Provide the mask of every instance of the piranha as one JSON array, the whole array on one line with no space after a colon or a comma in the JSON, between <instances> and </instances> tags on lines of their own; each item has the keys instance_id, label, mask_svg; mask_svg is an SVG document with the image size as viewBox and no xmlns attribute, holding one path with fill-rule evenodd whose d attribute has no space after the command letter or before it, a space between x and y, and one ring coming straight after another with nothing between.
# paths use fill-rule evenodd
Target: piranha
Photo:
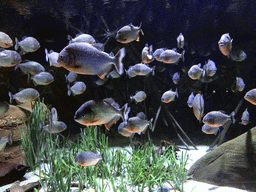
<instances>
[{"instance_id":1,"label":"piranha","mask_svg":"<svg viewBox=\"0 0 256 192\"><path fill-rule=\"evenodd\" d=\"M19 103L31 102L33 101L40 96L39 92L36 90L32 88L27 88L25 89L24 89L13 95L10 91L9 93L10 101L10 103L12 103L14 99L15 100Z\"/></svg>"},{"instance_id":2,"label":"piranha","mask_svg":"<svg viewBox=\"0 0 256 192\"><path fill-rule=\"evenodd\" d=\"M213 77L211 76L215 75L216 71L217 71L217 67L216 66L214 61L213 63L213 61L209 59L205 65L204 64L203 68L205 72L205 75L208 76Z\"/></svg>"},{"instance_id":3,"label":"piranha","mask_svg":"<svg viewBox=\"0 0 256 192\"><path fill-rule=\"evenodd\" d=\"M120 134L125 137L131 137L132 138L135 134L136 133L130 132L123 128L127 127L128 123L127 122L123 122L119 124L121 125L118 126L118 130L119 134Z\"/></svg>"},{"instance_id":4,"label":"piranha","mask_svg":"<svg viewBox=\"0 0 256 192\"><path fill-rule=\"evenodd\" d=\"M251 103L251 104L256 105L256 88L250 90L245 94L244 99Z\"/></svg>"},{"instance_id":5,"label":"piranha","mask_svg":"<svg viewBox=\"0 0 256 192\"><path fill-rule=\"evenodd\" d=\"M201 67L201 63L200 63L196 65L194 65L189 69L188 74L188 75L191 79L196 80L200 78L200 77L206 75L204 74L205 72Z\"/></svg>"},{"instance_id":6,"label":"piranha","mask_svg":"<svg viewBox=\"0 0 256 192\"><path fill-rule=\"evenodd\" d=\"M148 44L145 44L145 46L142 51L141 57L142 61L142 63L149 63L153 61L154 60L153 53L153 47L152 45L148 46Z\"/></svg>"},{"instance_id":7,"label":"piranha","mask_svg":"<svg viewBox=\"0 0 256 192\"><path fill-rule=\"evenodd\" d=\"M118 104L111 98L106 98L104 99L100 101L90 100L84 103L75 113L74 120L83 125L99 125L104 124L107 130L108 129L109 129L113 123L115 123L121 116L124 122L128 119L128 114L130 110L127 103L120 109Z\"/></svg>"},{"instance_id":8,"label":"piranha","mask_svg":"<svg viewBox=\"0 0 256 192\"><path fill-rule=\"evenodd\" d=\"M5 147L7 143L10 145L12 144L12 132L10 132L7 137L3 138L0 138L0 151L2 151Z\"/></svg>"},{"instance_id":9,"label":"piranha","mask_svg":"<svg viewBox=\"0 0 256 192\"><path fill-rule=\"evenodd\" d=\"M235 61L241 62L242 61L246 59L247 57L246 53L244 51L240 49L232 49L229 55L232 60Z\"/></svg>"},{"instance_id":10,"label":"piranha","mask_svg":"<svg viewBox=\"0 0 256 192\"><path fill-rule=\"evenodd\" d=\"M206 124L205 123L202 127L202 132L203 132L207 134L212 134L216 135L218 133L219 129L219 127L212 127Z\"/></svg>"},{"instance_id":11,"label":"piranha","mask_svg":"<svg viewBox=\"0 0 256 192\"><path fill-rule=\"evenodd\" d=\"M182 33L181 32L177 38L177 47L180 49L184 49L184 45L185 41L184 37Z\"/></svg>"},{"instance_id":12,"label":"piranha","mask_svg":"<svg viewBox=\"0 0 256 192\"><path fill-rule=\"evenodd\" d=\"M165 93L164 92L161 98L161 101L165 103L170 103L168 102L174 101L176 95L177 98L178 96L178 92L177 87L175 91L171 91L173 90L171 88L168 92L167 90Z\"/></svg>"},{"instance_id":13,"label":"piranha","mask_svg":"<svg viewBox=\"0 0 256 192\"><path fill-rule=\"evenodd\" d=\"M203 117L204 111L204 102L203 95L199 93L194 97L193 106L192 104L194 114L197 119L199 122L200 124L201 122L201 118Z\"/></svg>"},{"instance_id":14,"label":"piranha","mask_svg":"<svg viewBox=\"0 0 256 192\"><path fill-rule=\"evenodd\" d=\"M236 79L233 84L232 83L231 90L234 92L238 92L236 91L242 92L244 90L245 86L244 80L240 77L236 77Z\"/></svg>"},{"instance_id":15,"label":"piranha","mask_svg":"<svg viewBox=\"0 0 256 192\"><path fill-rule=\"evenodd\" d=\"M94 153L92 152L82 152L80 153L76 156L75 161L76 163L82 166L97 166L97 164L98 164L101 159L102 161L102 156Z\"/></svg>"},{"instance_id":16,"label":"piranha","mask_svg":"<svg viewBox=\"0 0 256 192\"><path fill-rule=\"evenodd\" d=\"M0 66L3 67L13 67L20 63L22 60L22 59L19 54L15 51L11 50L3 50L5 49L1 50L0 55Z\"/></svg>"},{"instance_id":17,"label":"piranha","mask_svg":"<svg viewBox=\"0 0 256 192\"><path fill-rule=\"evenodd\" d=\"M188 98L187 103L190 108L194 107L193 106L194 98L195 97L193 93L193 91Z\"/></svg>"},{"instance_id":18,"label":"piranha","mask_svg":"<svg viewBox=\"0 0 256 192\"><path fill-rule=\"evenodd\" d=\"M203 124L204 123L212 127L218 127L223 126L226 122L230 120L234 123L235 123L235 117L234 119L235 113L236 112L233 112L229 115L222 113L224 112L218 111L212 111L208 113L204 116L203 120Z\"/></svg>"},{"instance_id":19,"label":"piranha","mask_svg":"<svg viewBox=\"0 0 256 192\"><path fill-rule=\"evenodd\" d=\"M145 100L147 96L145 92L143 91L138 91L138 93L137 91L133 97L131 94L130 98L131 100L134 99L136 103L141 102Z\"/></svg>"},{"instance_id":20,"label":"piranha","mask_svg":"<svg viewBox=\"0 0 256 192\"><path fill-rule=\"evenodd\" d=\"M102 79L106 76L111 69L113 64L120 75L123 73L123 66L122 59L124 58L125 54L125 48L120 49L114 57L113 57L108 54L104 52L99 50L91 45L86 43L72 43L64 48L59 54L59 57L57 61L60 65L69 71L79 74L90 75L97 75Z\"/></svg>"},{"instance_id":21,"label":"piranha","mask_svg":"<svg viewBox=\"0 0 256 192\"><path fill-rule=\"evenodd\" d=\"M21 50L21 53L19 54L23 55L30 52L34 52L40 48L40 43L33 37L24 37L23 36L22 41L19 42L16 36L15 39L15 50L18 50L19 46Z\"/></svg>"},{"instance_id":22,"label":"piranha","mask_svg":"<svg viewBox=\"0 0 256 192\"><path fill-rule=\"evenodd\" d=\"M219 49L223 55L230 57L229 56L229 55L231 51L232 47L232 43L233 39L232 40L229 34L230 33L226 33L222 35L218 43L219 47Z\"/></svg>"},{"instance_id":23,"label":"piranha","mask_svg":"<svg viewBox=\"0 0 256 192\"><path fill-rule=\"evenodd\" d=\"M159 58L162 52L163 52L167 49L163 48L158 48L160 49L157 49L154 51L153 56L156 60L161 62L160 58Z\"/></svg>"},{"instance_id":24,"label":"piranha","mask_svg":"<svg viewBox=\"0 0 256 192\"><path fill-rule=\"evenodd\" d=\"M134 117L129 118L123 125L124 126L123 129L127 131L132 133L136 133L140 134L142 132L144 135L148 127L152 127L153 118L152 118L149 120L147 120L145 114L142 112L140 112Z\"/></svg>"},{"instance_id":25,"label":"piranha","mask_svg":"<svg viewBox=\"0 0 256 192\"><path fill-rule=\"evenodd\" d=\"M13 46L13 42L11 38L6 33L2 32L0 32L0 47L5 48L9 48Z\"/></svg>"},{"instance_id":26,"label":"piranha","mask_svg":"<svg viewBox=\"0 0 256 192\"><path fill-rule=\"evenodd\" d=\"M67 127L65 123L61 121L58 121L58 116L56 108L52 108L51 111L51 112L48 119L49 120L49 124L43 126L40 124L39 123L39 128L46 131L50 133L59 133L65 130L66 128L67 130Z\"/></svg>"},{"instance_id":27,"label":"piranha","mask_svg":"<svg viewBox=\"0 0 256 192\"><path fill-rule=\"evenodd\" d=\"M35 86L40 85L47 85L53 82L54 81L54 77L48 72L41 72L31 77L32 82L33 81Z\"/></svg>"},{"instance_id":28,"label":"piranha","mask_svg":"<svg viewBox=\"0 0 256 192\"><path fill-rule=\"evenodd\" d=\"M248 108L246 108L242 115L240 124L247 125L249 123L250 117L248 110Z\"/></svg>"},{"instance_id":29,"label":"piranha","mask_svg":"<svg viewBox=\"0 0 256 192\"><path fill-rule=\"evenodd\" d=\"M78 35L74 38L72 38L69 34L68 36L69 44L74 43L84 43L95 44L96 42L94 38L89 34L80 34Z\"/></svg>"},{"instance_id":30,"label":"piranha","mask_svg":"<svg viewBox=\"0 0 256 192\"><path fill-rule=\"evenodd\" d=\"M125 72L128 74L129 78L134 77L138 75L139 76L146 76L150 74L148 73L152 73L153 77L155 73L155 67L154 65L151 69L147 64L139 63L132 66L129 66L129 69Z\"/></svg>"},{"instance_id":31,"label":"piranha","mask_svg":"<svg viewBox=\"0 0 256 192\"><path fill-rule=\"evenodd\" d=\"M142 32L141 26L142 22L139 27L135 26L132 24L127 25L118 30L116 36L116 40L119 42L124 44L129 43L133 41L139 41L139 33L141 32L142 35L144 35L143 30Z\"/></svg>"},{"instance_id":32,"label":"piranha","mask_svg":"<svg viewBox=\"0 0 256 192\"><path fill-rule=\"evenodd\" d=\"M163 63L172 64L178 64L178 63L181 58L184 63L185 58L184 60L185 49L184 51L183 49L183 52L181 54L176 51L178 50L174 49L170 50L169 49L164 51L160 54L159 59L159 60L163 62Z\"/></svg>"},{"instance_id":33,"label":"piranha","mask_svg":"<svg viewBox=\"0 0 256 192\"><path fill-rule=\"evenodd\" d=\"M51 49L48 53L48 50L45 48L46 61L49 62L50 66L58 67L62 67L58 64L57 60L58 60L59 53L55 52L52 50Z\"/></svg>"},{"instance_id":34,"label":"piranha","mask_svg":"<svg viewBox=\"0 0 256 192\"><path fill-rule=\"evenodd\" d=\"M76 81L71 88L70 85L67 85L68 91L67 93L69 97L71 94L75 96L78 95L82 94L86 89L86 86L84 82L80 81Z\"/></svg>"},{"instance_id":35,"label":"piranha","mask_svg":"<svg viewBox=\"0 0 256 192\"><path fill-rule=\"evenodd\" d=\"M174 84L178 84L178 83L180 79L180 74L181 73L178 72L174 73L174 74L172 78L172 80Z\"/></svg>"}]
</instances>

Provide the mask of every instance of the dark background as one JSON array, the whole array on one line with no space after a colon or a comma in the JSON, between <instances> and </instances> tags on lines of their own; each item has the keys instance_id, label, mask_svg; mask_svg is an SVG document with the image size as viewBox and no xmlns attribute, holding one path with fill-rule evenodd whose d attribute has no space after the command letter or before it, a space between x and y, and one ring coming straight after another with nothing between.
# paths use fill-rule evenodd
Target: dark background
<instances>
[{"instance_id":1,"label":"dark background","mask_svg":"<svg viewBox=\"0 0 256 192\"><path fill-rule=\"evenodd\" d=\"M179 96L175 101L167 104L169 110L184 130L197 144L206 143L214 140L216 136L203 134L201 130L202 125L195 118L192 110L187 105L187 99L191 92L203 94L205 102L205 113L214 110L222 110L229 114L235 109L238 103L250 89L255 88L255 51L256 13L255 15L256 2L252 0L183 0L179 1L173 0L120 0L112 1L104 0L100 1L88 0L65 1L61 0L29 0L23 1L12 0L8 1L0 1L0 30L8 34L12 39L16 37L20 40L25 36L33 36L40 42L41 48L35 52L26 54L21 58L39 62L54 76L55 81L47 86L37 86L36 88L44 99L45 104L49 104L57 109L60 120L65 122L69 127L63 134L65 135L78 133L81 126L73 120L74 113L83 103L91 99L103 99L111 96L121 106L128 102L131 108L130 117L142 111L146 114L148 119L155 118L155 114L160 104L160 98L163 93L171 88L178 88ZM69 72L63 68L50 67L45 58L44 48L59 52L68 44L67 35L74 37L80 33L89 33L99 42L105 43L104 35L106 28L103 19L107 25L109 30L113 32L130 23L139 26L142 22L142 29L145 35L140 35L140 42L134 42L127 44L119 44L114 38L110 38L105 47L106 52L117 52L121 47L126 47L126 55L123 61L126 70L129 66L141 62L140 55L145 43L152 44L154 49L165 47L171 49L177 46L176 38L181 31L185 37L185 62L180 61L178 65L169 65L154 61L148 65L152 66L156 65L156 72L155 76L129 78L124 74L118 79L110 79L102 86L98 86L94 83L99 77L79 75L78 80L84 81L88 88L82 95L74 97L68 97L64 74ZM11 68L0 68L0 99L8 101L8 90L15 94L19 88L34 87L32 82L27 83L27 77L19 69L15 71ZM236 123L229 128L226 139L232 139L254 126L256 122L254 118L256 114L255 106L244 100L242 105L236 116ZM214 77L206 82L191 80L186 73L192 65L200 63L204 64L209 59L214 60L218 69ZM248 58L241 62L235 62L221 54L218 48L218 42L222 34L229 32L233 42L233 47L243 49L246 53ZM158 139L175 140L177 136L171 124L165 125L162 118L165 114L161 112L154 132L150 132L151 137ZM140 90L144 90L147 94L147 98L144 102L136 104L130 101L129 96ZM232 92L230 88L235 80L236 76L242 77L246 85L243 92ZM106 133L112 140L127 139L117 134L117 128L121 120ZM242 113L247 106L250 114L251 122L246 126L239 124ZM178 71L182 74L178 86L172 83L172 75ZM145 135L137 137L147 138ZM161 72L164 66L166 71Z\"/></svg>"}]
</instances>

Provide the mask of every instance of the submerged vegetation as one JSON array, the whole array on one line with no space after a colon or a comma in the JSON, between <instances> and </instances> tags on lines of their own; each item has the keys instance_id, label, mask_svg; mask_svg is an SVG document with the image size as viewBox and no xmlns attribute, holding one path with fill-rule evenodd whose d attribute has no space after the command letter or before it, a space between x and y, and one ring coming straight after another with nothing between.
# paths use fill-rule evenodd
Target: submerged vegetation
<instances>
[{"instance_id":1,"label":"submerged vegetation","mask_svg":"<svg viewBox=\"0 0 256 192\"><path fill-rule=\"evenodd\" d=\"M183 191L183 185L186 180L185 167L187 159L187 155L182 153L181 160L177 160L173 145L166 148L162 155L158 154L154 145L150 145L147 141L142 147L136 149L126 148L109 148L108 139L96 126L86 127L82 128L80 134L75 138L71 140L66 139L57 134L51 134L39 128L39 124L44 124L47 120L47 110L44 109L42 103L39 98L33 105L32 112L26 123L27 127L27 133L21 132L22 140L22 144L24 151L26 163L30 166L32 171L36 170L40 178L41 186L47 191L70 191L72 186L77 185L80 192L84 189L92 188L96 191L107 191L110 187L112 191L126 191L130 189L136 188L136 191L142 191L146 186L151 191L163 185L166 181L173 186L173 188L179 191ZM85 167L79 165L75 163L75 158L79 152L92 151L103 156L103 160L99 162L97 166Z\"/></svg>"}]
</instances>

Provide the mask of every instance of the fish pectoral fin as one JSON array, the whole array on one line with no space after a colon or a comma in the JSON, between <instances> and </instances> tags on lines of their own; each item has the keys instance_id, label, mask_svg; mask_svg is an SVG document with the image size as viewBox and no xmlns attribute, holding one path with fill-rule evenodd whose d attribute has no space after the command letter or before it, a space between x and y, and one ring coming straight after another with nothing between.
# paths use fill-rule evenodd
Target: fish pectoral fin
<instances>
[{"instance_id":1,"label":"fish pectoral fin","mask_svg":"<svg viewBox=\"0 0 256 192\"><path fill-rule=\"evenodd\" d=\"M112 125L118 120L119 120L120 116L117 116L115 117L107 123L105 124L104 124L107 130L108 129L109 130Z\"/></svg>"},{"instance_id":2,"label":"fish pectoral fin","mask_svg":"<svg viewBox=\"0 0 256 192\"><path fill-rule=\"evenodd\" d=\"M108 72L104 72L100 74L97 74L100 79L104 79L107 73Z\"/></svg>"}]
</instances>

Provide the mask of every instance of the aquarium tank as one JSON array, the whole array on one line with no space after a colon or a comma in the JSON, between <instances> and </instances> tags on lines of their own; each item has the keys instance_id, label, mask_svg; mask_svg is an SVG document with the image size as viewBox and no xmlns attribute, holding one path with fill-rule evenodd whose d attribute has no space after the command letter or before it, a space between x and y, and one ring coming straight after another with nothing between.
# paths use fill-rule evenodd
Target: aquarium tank
<instances>
[{"instance_id":1,"label":"aquarium tank","mask_svg":"<svg viewBox=\"0 0 256 192\"><path fill-rule=\"evenodd\" d=\"M79 181L80 192L85 187L104 191L103 178L109 178L113 191L126 191L129 184L140 186L135 190L142 191L147 186L151 192L156 184L160 186L168 180L172 180L174 189L183 191L183 184L187 177L185 167L187 156L183 153L180 162L176 161L176 146L183 146L187 149L196 149L200 145L207 145L212 149L247 133L246 145L243 149L252 170L256 171L256 150L254 134L248 135L256 123L256 103L255 52L256 16L255 12L256 2L249 0L178 0L34 0L0 0L0 20L0 89L1 119L11 106L18 106L24 103L33 103L29 118L23 122L27 125L27 132L20 131L26 164L34 171L44 163L52 170L70 170L61 175L51 175L42 169L38 172L41 177L40 183L45 189L71 191L69 183ZM224 175L222 181L212 179L214 184L224 185L256 190L255 182L248 179L239 184L225 180ZM128 147L133 150L127 151L118 150L113 152L110 147ZM173 159L168 162L162 175L157 175L166 159ZM49 183L49 189L44 180L51 180L58 178L63 182ZM138 161L151 165L139 171ZM154 153L154 147L161 149L164 145L165 150L162 157L159 152ZM84 159L94 158L94 163L85 164ZM54 154L58 154L55 159L41 160ZM119 178L119 188L115 188L115 178ZM47 109L42 109L40 103L44 104ZM251 177L255 180L256 175L252 173ZM126 174L119 165L125 167ZM86 151L92 152L88 153L77 154ZM147 174L139 175L146 170ZM96 182L98 177L103 179ZM149 159L142 158L148 155Z\"/></svg>"}]
</instances>

